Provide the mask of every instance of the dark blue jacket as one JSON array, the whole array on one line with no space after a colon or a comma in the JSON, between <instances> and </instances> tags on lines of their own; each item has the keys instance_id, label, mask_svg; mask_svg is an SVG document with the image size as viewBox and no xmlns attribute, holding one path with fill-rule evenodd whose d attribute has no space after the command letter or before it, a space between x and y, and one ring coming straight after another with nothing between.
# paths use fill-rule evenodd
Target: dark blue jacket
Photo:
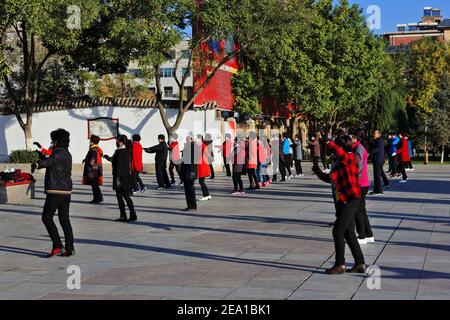
<instances>
[{"instance_id":1,"label":"dark blue jacket","mask_svg":"<svg viewBox=\"0 0 450 320\"><path fill-rule=\"evenodd\" d=\"M378 163L376 164L384 163L385 157L385 148L384 143L382 138L381 137L376 139L372 142L371 155L373 163Z\"/></svg>"}]
</instances>

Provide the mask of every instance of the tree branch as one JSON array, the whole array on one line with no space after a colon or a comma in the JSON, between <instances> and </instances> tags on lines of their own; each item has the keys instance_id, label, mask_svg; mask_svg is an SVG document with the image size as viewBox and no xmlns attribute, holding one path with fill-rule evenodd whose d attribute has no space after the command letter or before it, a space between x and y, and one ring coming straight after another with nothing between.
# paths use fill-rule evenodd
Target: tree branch
<instances>
[{"instance_id":1,"label":"tree branch","mask_svg":"<svg viewBox=\"0 0 450 320\"><path fill-rule=\"evenodd\" d=\"M18 104L18 103L14 95L14 91L11 85L7 76L5 74L4 76L4 80L5 86L10 97L13 108L13 112L17 119L21 128L23 129L25 125L25 124L22 119L20 114L21 114Z\"/></svg>"}]
</instances>

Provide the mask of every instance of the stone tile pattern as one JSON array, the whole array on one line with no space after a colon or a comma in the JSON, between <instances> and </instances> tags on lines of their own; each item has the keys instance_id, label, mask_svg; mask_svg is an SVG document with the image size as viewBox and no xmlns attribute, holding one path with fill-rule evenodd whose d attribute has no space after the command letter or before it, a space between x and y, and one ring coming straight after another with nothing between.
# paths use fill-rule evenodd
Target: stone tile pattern
<instances>
[{"instance_id":1,"label":"stone tile pattern","mask_svg":"<svg viewBox=\"0 0 450 320\"><path fill-rule=\"evenodd\" d=\"M180 212L185 206L183 190L178 188L166 191L151 190L155 185L154 176L143 176L150 190L134 198L139 218L136 224L121 224L112 221L118 216L116 200L111 189L111 178L107 176L104 188L105 203L98 206L87 204L91 199L90 188L79 185L80 177L74 176L75 187L71 209L72 222L75 234L77 255L70 258L42 258L51 246L40 218L44 200L42 176L38 176L37 198L21 205L0 205L0 299L269 299L450 299L450 171L448 166L416 166L416 170L410 173L410 181L404 185L394 181L383 197L369 197L367 207L376 238L376 244L362 246L368 264L377 266L381 269L380 289L369 289L368 283L374 283L372 278L362 275L327 276L323 271L334 263L334 248L329 223L334 220L330 188L310 175L236 198L229 196L231 181L220 174L215 180L207 180L214 201L199 204L198 212ZM81 268L81 290L69 290L65 284L69 275L65 272L70 264ZM348 267L354 263L348 251Z\"/></svg>"}]
</instances>

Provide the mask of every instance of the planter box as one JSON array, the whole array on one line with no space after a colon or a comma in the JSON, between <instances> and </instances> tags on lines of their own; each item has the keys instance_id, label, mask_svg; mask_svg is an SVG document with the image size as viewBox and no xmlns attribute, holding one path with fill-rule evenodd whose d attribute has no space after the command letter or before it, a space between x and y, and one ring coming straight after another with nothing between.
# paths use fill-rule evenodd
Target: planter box
<instances>
[{"instance_id":1,"label":"planter box","mask_svg":"<svg viewBox=\"0 0 450 320\"><path fill-rule=\"evenodd\" d=\"M14 183L0 184L0 204L6 203L11 204L16 204L20 205L30 199L35 199L35 181L28 181L26 182L18 183Z\"/></svg>"}]
</instances>

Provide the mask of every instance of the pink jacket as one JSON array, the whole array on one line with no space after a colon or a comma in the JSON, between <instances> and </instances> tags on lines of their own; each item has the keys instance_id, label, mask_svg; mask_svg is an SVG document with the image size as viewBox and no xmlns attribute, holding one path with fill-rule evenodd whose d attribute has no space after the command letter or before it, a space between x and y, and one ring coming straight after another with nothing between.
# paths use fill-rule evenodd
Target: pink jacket
<instances>
[{"instance_id":1,"label":"pink jacket","mask_svg":"<svg viewBox=\"0 0 450 320\"><path fill-rule=\"evenodd\" d=\"M353 144L353 149L355 153L356 157L358 161L359 173L359 180L361 188L366 187L370 187L370 184L368 172L368 152L360 142L355 142L357 143Z\"/></svg>"}]
</instances>

